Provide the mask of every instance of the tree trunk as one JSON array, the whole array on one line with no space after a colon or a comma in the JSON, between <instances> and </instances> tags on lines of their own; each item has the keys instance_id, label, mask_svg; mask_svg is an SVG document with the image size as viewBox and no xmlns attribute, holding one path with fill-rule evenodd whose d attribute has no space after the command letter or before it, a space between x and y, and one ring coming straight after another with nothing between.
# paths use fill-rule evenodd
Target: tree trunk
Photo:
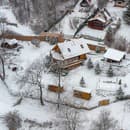
<instances>
[{"instance_id":1,"label":"tree trunk","mask_svg":"<svg viewBox=\"0 0 130 130\"><path fill-rule=\"evenodd\" d=\"M43 96L42 87L43 86L39 85L40 89L40 101L41 105L44 105L43 99L42 96Z\"/></svg>"},{"instance_id":2,"label":"tree trunk","mask_svg":"<svg viewBox=\"0 0 130 130\"><path fill-rule=\"evenodd\" d=\"M5 78L5 72L4 61L2 57L0 55L0 58L2 66L2 74L0 74L1 81L2 79L4 82Z\"/></svg>"}]
</instances>

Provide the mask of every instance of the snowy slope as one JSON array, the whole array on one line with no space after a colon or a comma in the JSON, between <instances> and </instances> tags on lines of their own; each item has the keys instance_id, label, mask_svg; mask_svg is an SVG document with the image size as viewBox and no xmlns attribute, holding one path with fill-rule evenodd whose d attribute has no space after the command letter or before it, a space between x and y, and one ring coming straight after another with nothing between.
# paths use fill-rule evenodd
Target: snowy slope
<instances>
[{"instance_id":1,"label":"snowy slope","mask_svg":"<svg viewBox=\"0 0 130 130\"><path fill-rule=\"evenodd\" d=\"M5 28L8 30L10 30L16 33L24 35L30 35L34 34L34 33L29 26L23 25L20 24L17 20L12 11L13 10L9 8L11 7L5 6L0 6L0 17L6 18L7 20L7 22L13 23L17 24L17 27L9 25L6 26L5 24Z\"/></svg>"}]
</instances>

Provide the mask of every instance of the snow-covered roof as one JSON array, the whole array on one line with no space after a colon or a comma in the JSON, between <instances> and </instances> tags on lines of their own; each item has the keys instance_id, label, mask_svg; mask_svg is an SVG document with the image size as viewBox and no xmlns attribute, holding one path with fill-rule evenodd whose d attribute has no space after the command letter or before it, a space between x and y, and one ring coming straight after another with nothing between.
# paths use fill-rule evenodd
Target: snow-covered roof
<instances>
[{"instance_id":1,"label":"snow-covered roof","mask_svg":"<svg viewBox=\"0 0 130 130\"><path fill-rule=\"evenodd\" d=\"M82 92L91 93L92 91L92 90L88 88L78 87L74 87L73 90L81 91Z\"/></svg>"},{"instance_id":2,"label":"snow-covered roof","mask_svg":"<svg viewBox=\"0 0 130 130\"><path fill-rule=\"evenodd\" d=\"M97 90L101 89L99 90L109 91L113 91L114 92L115 91L116 92L119 88L120 87L118 83L117 85L117 82L114 82L110 80L104 81L103 80L101 81L100 82L97 88Z\"/></svg>"},{"instance_id":3,"label":"snow-covered roof","mask_svg":"<svg viewBox=\"0 0 130 130\"><path fill-rule=\"evenodd\" d=\"M110 20L111 18L111 17L108 11L106 10L108 9L103 8L105 9L103 9L96 13L98 14L94 15L96 16L92 18L88 21L97 20L98 20L104 23Z\"/></svg>"},{"instance_id":4,"label":"snow-covered roof","mask_svg":"<svg viewBox=\"0 0 130 130\"><path fill-rule=\"evenodd\" d=\"M106 47L106 45L102 42L101 42L90 40L87 39L86 41L88 45L93 45L102 47Z\"/></svg>"},{"instance_id":5,"label":"snow-covered roof","mask_svg":"<svg viewBox=\"0 0 130 130\"><path fill-rule=\"evenodd\" d=\"M95 17L93 18L92 18L88 21L98 20L104 23L107 21L103 18L99 17Z\"/></svg>"},{"instance_id":6,"label":"snow-covered roof","mask_svg":"<svg viewBox=\"0 0 130 130\"><path fill-rule=\"evenodd\" d=\"M12 45L17 43L19 42L15 39L13 39L9 41L9 44Z\"/></svg>"},{"instance_id":7,"label":"snow-covered roof","mask_svg":"<svg viewBox=\"0 0 130 130\"><path fill-rule=\"evenodd\" d=\"M82 42L77 39L73 39L70 41L66 41L63 43L59 43L58 46L64 59L66 59L78 56L82 54L85 54L90 52L90 51L86 43Z\"/></svg>"},{"instance_id":8,"label":"snow-covered roof","mask_svg":"<svg viewBox=\"0 0 130 130\"><path fill-rule=\"evenodd\" d=\"M104 58L110 59L116 61L121 61L122 58L123 60L123 58L126 53L115 49L109 48L105 54L104 53Z\"/></svg>"}]
</instances>

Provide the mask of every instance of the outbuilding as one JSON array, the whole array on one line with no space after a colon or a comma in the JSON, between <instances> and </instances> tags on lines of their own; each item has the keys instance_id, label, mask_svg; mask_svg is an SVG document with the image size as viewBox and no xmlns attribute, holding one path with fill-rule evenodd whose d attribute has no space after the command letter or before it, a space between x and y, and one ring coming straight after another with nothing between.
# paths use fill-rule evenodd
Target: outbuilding
<instances>
[{"instance_id":1,"label":"outbuilding","mask_svg":"<svg viewBox=\"0 0 130 130\"><path fill-rule=\"evenodd\" d=\"M91 90L87 88L77 87L78 88L74 88L73 92L73 96L75 96L75 97L87 100L90 100L91 98Z\"/></svg>"},{"instance_id":2,"label":"outbuilding","mask_svg":"<svg viewBox=\"0 0 130 130\"><path fill-rule=\"evenodd\" d=\"M109 62L116 62L120 63L124 58L125 60L126 53L112 48L109 48L104 55L105 60Z\"/></svg>"}]
</instances>

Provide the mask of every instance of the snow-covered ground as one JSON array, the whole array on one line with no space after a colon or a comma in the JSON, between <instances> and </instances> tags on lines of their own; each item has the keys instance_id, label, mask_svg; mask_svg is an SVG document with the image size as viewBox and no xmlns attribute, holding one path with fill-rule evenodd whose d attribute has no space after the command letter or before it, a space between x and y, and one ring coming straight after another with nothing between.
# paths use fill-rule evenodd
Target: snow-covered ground
<instances>
[{"instance_id":1,"label":"snow-covered ground","mask_svg":"<svg viewBox=\"0 0 130 130\"><path fill-rule=\"evenodd\" d=\"M102 71L101 75L95 75L94 69L87 69L87 59L83 65L70 71L67 76L62 76L61 80L64 87L65 91L60 97L68 100L72 100L78 104L88 108L98 105L98 101L108 99L112 102L116 97L112 95L107 95L97 94L97 90L99 87L99 85L104 85L101 81L112 81L114 82L118 80L122 79L122 84L127 84L127 87L123 89L126 95L130 95L130 55L127 55L126 59L120 64L112 64L114 71L117 75L112 78L107 78L106 72L109 67L109 63L101 60L104 54L97 54L93 51L90 55L89 53L87 57L92 59L94 66L98 63L100 63ZM0 117L6 114L7 112L17 110L20 114L23 120L28 119L41 123L49 121L54 121L56 117L56 106L45 102L45 106L41 106L39 100L33 100L28 98L24 98L20 105L14 106L19 97L15 96L12 96L4 84L0 80ZM37 89L32 86L24 86L21 88L17 81L20 75L24 73L24 70L29 67L31 63L40 57L44 57L49 54L50 51L53 46L45 42L40 43L40 48L37 48L29 42L25 42L19 41L17 42L23 46L20 52L17 52L18 55L14 57L13 61L19 68L17 72L13 72L9 69L6 70L6 81L9 87L9 90L14 93L20 93L22 94L28 91L31 94L35 97L38 97ZM91 121L97 118L100 110L105 109L110 110L113 117L119 121L120 128L125 130L129 130L130 126L129 119L130 121L130 102L129 100L123 101L115 103L88 111L82 110L81 111L82 116L88 121L83 122L84 126L83 130L89 129ZM45 98L51 101L57 101L57 94L47 90L47 86L50 84L58 84L58 77L55 75L46 71L43 74L43 81L45 88L43 88L43 99ZM0 13L5 15L8 19L9 22L13 22L18 24L18 27L8 27L13 30L19 33L25 34L26 35L30 35L34 33L29 27L19 24L14 16L11 12L12 11L1 6ZM82 77L84 78L86 85L86 89L91 90L92 98L88 101L80 99L73 97L73 89L80 86L79 82ZM80 33L91 35L93 35L100 38L104 36L105 32L106 31L102 31L102 32L85 27ZM68 35L69 34L73 34L75 31L68 26L69 21L68 20L71 16L71 15L64 18L63 22L63 29L61 26L61 31ZM113 7L112 4L108 4L108 9L112 14L121 17L122 11L125 9ZM120 30L119 34L124 34L123 37L129 38L128 34L129 28L123 23ZM20 129L32 130L34 129L41 130L42 128L35 127L29 128L29 124L23 123L23 127ZM78 17L82 14L78 12L79 6L78 4L72 14L72 17ZM7 129L1 118L0 119L0 130L5 130ZM58 130L55 128L44 128L47 130ZM86 39L78 39L82 41L86 43ZM114 84L110 85L110 89L112 89L113 85ZM108 88L108 83L107 86ZM108 91L109 94L109 89Z\"/></svg>"},{"instance_id":2,"label":"snow-covered ground","mask_svg":"<svg viewBox=\"0 0 130 130\"><path fill-rule=\"evenodd\" d=\"M7 25L7 27L5 24L5 31L6 29L14 32L19 34L26 35L33 35L34 33L29 26L23 25L20 24L17 20L13 13L11 8L8 6L0 6L0 18L3 17L1 18L6 18L6 19L8 23L12 23L17 24L17 28L16 26Z\"/></svg>"}]
</instances>

